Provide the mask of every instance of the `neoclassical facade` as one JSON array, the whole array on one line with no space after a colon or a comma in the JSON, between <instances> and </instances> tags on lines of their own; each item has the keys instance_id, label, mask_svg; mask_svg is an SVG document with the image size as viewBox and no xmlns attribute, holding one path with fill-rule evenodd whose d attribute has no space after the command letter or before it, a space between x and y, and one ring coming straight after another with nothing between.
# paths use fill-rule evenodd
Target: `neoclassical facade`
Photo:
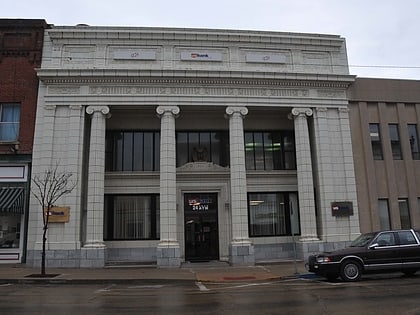
<instances>
[{"instance_id":1,"label":"neoclassical facade","mask_svg":"<svg viewBox=\"0 0 420 315\"><path fill-rule=\"evenodd\" d=\"M252 265L257 262L306 257L311 252L340 246L359 235L359 219L346 89L355 80L348 71L345 41L341 36L271 32L165 28L79 27L55 26L45 32L42 66L38 71L40 86L33 156L33 174L39 174L57 164L78 179L76 188L60 200L57 206L69 208L68 220L50 223L48 231L48 265L60 267L97 267L115 263L151 263L161 267L179 267L182 263L214 260L227 261L233 265ZM40 261L42 218L38 203L31 199L29 218L27 262L37 266Z\"/></svg>"}]
</instances>

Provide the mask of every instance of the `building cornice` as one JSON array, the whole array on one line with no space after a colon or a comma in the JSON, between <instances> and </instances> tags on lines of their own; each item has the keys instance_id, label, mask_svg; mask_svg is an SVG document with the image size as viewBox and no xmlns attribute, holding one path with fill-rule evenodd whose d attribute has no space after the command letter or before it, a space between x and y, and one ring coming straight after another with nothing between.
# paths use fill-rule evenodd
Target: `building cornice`
<instances>
[{"instance_id":1,"label":"building cornice","mask_svg":"<svg viewBox=\"0 0 420 315\"><path fill-rule=\"evenodd\" d=\"M41 81L48 85L65 84L77 85L90 84L112 84L145 85L155 84L162 85L192 85L233 86L274 87L285 87L346 88L355 81L355 76L348 75L314 74L282 73L255 72L209 71L204 74L200 71L188 71L164 70L160 71L144 70L102 70L98 69L86 70L60 69L39 69L37 72Z\"/></svg>"},{"instance_id":2,"label":"building cornice","mask_svg":"<svg viewBox=\"0 0 420 315\"><path fill-rule=\"evenodd\" d=\"M54 41L68 40L85 41L96 40L109 42L125 40L139 40L192 41L235 42L279 44L296 45L313 45L328 47L342 47L344 39L338 35L322 34L298 33L267 31L239 30L179 28L147 27L104 27L82 25L73 26L60 26L54 27L48 30L49 37Z\"/></svg>"}]
</instances>

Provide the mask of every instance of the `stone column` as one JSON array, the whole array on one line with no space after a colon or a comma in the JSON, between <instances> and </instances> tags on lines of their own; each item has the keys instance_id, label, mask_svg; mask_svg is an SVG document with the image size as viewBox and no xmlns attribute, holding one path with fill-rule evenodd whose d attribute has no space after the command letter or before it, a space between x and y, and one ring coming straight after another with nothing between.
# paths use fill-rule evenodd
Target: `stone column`
<instances>
[{"instance_id":1,"label":"stone column","mask_svg":"<svg viewBox=\"0 0 420 315\"><path fill-rule=\"evenodd\" d=\"M231 265L255 265L255 257L254 248L249 238L248 223L247 188L246 177L245 156L243 118L248 112L247 107L226 107L226 113L229 118L230 152L230 178L231 196L230 201L231 205L232 231L232 240L230 246L230 251L229 256Z\"/></svg>"},{"instance_id":2,"label":"stone column","mask_svg":"<svg viewBox=\"0 0 420 315\"><path fill-rule=\"evenodd\" d=\"M109 106L88 106L86 110L87 114L92 115L91 122L91 127L89 153L88 184L87 199L86 240L82 250L81 263L82 267L100 267L104 265L105 261L105 245L103 239L104 192L105 156L105 121L109 112Z\"/></svg>"},{"instance_id":3,"label":"stone column","mask_svg":"<svg viewBox=\"0 0 420 315\"><path fill-rule=\"evenodd\" d=\"M156 111L161 120L160 164L160 241L157 248L157 265L160 267L180 267L180 246L177 239L176 184L176 152L175 129L175 119L181 110L176 106L158 106Z\"/></svg>"},{"instance_id":4,"label":"stone column","mask_svg":"<svg viewBox=\"0 0 420 315\"><path fill-rule=\"evenodd\" d=\"M319 240L317 236L315 209L314 189L311 152L307 117L313 114L312 110L309 108L292 108L292 117L294 118L296 154L297 170L298 188L301 228L301 242Z\"/></svg>"}]
</instances>

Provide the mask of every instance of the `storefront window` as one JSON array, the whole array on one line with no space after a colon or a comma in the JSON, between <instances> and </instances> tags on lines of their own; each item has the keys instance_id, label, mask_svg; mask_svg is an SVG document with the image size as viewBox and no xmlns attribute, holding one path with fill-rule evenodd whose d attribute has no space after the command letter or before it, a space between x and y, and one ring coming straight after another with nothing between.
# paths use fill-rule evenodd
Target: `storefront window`
<instances>
[{"instance_id":1,"label":"storefront window","mask_svg":"<svg viewBox=\"0 0 420 315\"><path fill-rule=\"evenodd\" d=\"M106 137L106 171L158 171L160 166L160 133L153 131L108 131Z\"/></svg>"},{"instance_id":2,"label":"storefront window","mask_svg":"<svg viewBox=\"0 0 420 315\"><path fill-rule=\"evenodd\" d=\"M299 214L297 204L297 193L249 193L248 196L249 222L249 233L251 237L266 236L283 236L295 234L300 234L300 225Z\"/></svg>"},{"instance_id":3,"label":"storefront window","mask_svg":"<svg viewBox=\"0 0 420 315\"><path fill-rule=\"evenodd\" d=\"M24 212L25 196L25 186L21 183L1 183L0 188L0 249L20 248L21 217Z\"/></svg>"},{"instance_id":4,"label":"storefront window","mask_svg":"<svg viewBox=\"0 0 420 315\"><path fill-rule=\"evenodd\" d=\"M224 131L181 131L176 133L176 137L177 165L178 167L190 162L210 162L225 167L229 165L229 142L228 133Z\"/></svg>"},{"instance_id":5,"label":"storefront window","mask_svg":"<svg viewBox=\"0 0 420 315\"><path fill-rule=\"evenodd\" d=\"M160 231L159 200L159 195L105 195L105 215L104 230L105 240L140 240L159 239Z\"/></svg>"},{"instance_id":6,"label":"storefront window","mask_svg":"<svg viewBox=\"0 0 420 315\"><path fill-rule=\"evenodd\" d=\"M19 248L20 239L20 235L21 215L11 214L0 214L0 249L11 248Z\"/></svg>"},{"instance_id":7,"label":"storefront window","mask_svg":"<svg viewBox=\"0 0 420 315\"><path fill-rule=\"evenodd\" d=\"M246 170L289 170L296 169L296 161L294 136L292 131L255 131L251 132L245 132L244 136L245 144L245 148Z\"/></svg>"}]
</instances>

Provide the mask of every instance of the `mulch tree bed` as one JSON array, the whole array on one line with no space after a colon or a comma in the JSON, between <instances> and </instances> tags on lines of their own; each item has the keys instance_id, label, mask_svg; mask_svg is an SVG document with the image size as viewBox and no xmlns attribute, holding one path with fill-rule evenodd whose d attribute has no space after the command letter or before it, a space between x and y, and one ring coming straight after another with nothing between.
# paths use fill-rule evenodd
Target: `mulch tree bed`
<instances>
[{"instance_id":1,"label":"mulch tree bed","mask_svg":"<svg viewBox=\"0 0 420 315\"><path fill-rule=\"evenodd\" d=\"M60 275L61 274L43 274L45 275L41 274L29 274L31 275L27 275L24 277L31 278L53 278Z\"/></svg>"}]
</instances>

